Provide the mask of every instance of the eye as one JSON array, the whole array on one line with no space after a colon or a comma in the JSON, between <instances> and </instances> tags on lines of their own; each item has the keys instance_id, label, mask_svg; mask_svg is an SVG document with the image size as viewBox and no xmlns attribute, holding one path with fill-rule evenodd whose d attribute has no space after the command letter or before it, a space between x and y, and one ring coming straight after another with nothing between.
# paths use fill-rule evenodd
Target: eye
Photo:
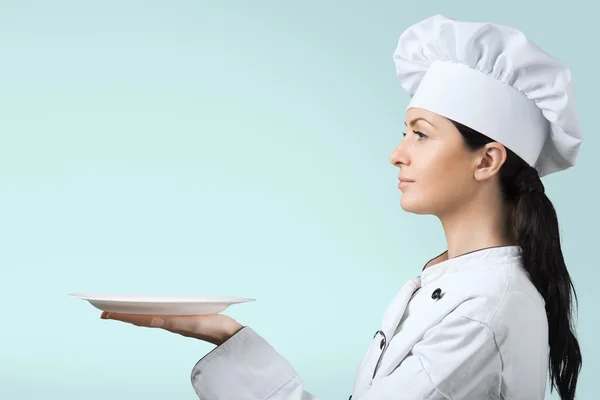
<instances>
[{"instance_id":1,"label":"eye","mask_svg":"<svg viewBox=\"0 0 600 400\"><path fill-rule=\"evenodd\" d=\"M417 140L423 140L428 137L427 136L421 132L417 131L412 131L420 138ZM402 133L405 138L407 134L406 132L402 132Z\"/></svg>"},{"instance_id":2,"label":"eye","mask_svg":"<svg viewBox=\"0 0 600 400\"><path fill-rule=\"evenodd\" d=\"M415 134L419 136L419 140L423 140L428 137L426 136L428 135L423 134L423 133L418 131L414 131Z\"/></svg>"}]
</instances>

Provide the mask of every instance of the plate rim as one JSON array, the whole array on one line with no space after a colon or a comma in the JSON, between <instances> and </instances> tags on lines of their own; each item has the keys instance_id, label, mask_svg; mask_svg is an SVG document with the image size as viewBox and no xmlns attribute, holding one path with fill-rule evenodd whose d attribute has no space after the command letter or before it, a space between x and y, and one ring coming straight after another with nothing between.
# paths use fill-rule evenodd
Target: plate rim
<instances>
[{"instance_id":1,"label":"plate rim","mask_svg":"<svg viewBox=\"0 0 600 400\"><path fill-rule=\"evenodd\" d=\"M256 298L251 298L227 296L205 295L206 299L202 300L187 298L167 300L160 300L152 301L137 299L115 299L94 297L94 295L108 296L115 295L121 295L124 293L88 293L75 292L73 293L69 293L68 296L78 299L90 301L101 301L119 303L128 303L163 304L167 303L171 304L192 303L231 304L246 303L256 301ZM130 293L129 296L162 296L166 297L171 296L179 296L183 297L192 295L169 295L145 293Z\"/></svg>"}]
</instances>

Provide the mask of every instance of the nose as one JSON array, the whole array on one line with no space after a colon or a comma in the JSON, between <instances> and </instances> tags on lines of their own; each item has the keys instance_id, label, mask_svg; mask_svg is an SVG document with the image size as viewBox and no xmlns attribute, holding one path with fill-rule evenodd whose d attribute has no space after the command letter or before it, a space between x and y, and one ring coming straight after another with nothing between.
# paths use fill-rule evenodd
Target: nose
<instances>
[{"instance_id":1,"label":"nose","mask_svg":"<svg viewBox=\"0 0 600 400\"><path fill-rule=\"evenodd\" d=\"M403 145L403 141L400 142L400 143L394 150L391 154L389 158L392 165L399 167L409 165L409 158L405 150Z\"/></svg>"}]
</instances>

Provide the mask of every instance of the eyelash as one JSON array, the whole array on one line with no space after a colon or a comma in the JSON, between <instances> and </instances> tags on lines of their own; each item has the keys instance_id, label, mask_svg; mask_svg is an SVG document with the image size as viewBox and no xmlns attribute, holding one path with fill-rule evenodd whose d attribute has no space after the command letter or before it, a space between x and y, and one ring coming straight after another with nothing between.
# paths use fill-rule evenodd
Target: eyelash
<instances>
[{"instance_id":1,"label":"eyelash","mask_svg":"<svg viewBox=\"0 0 600 400\"><path fill-rule=\"evenodd\" d=\"M428 136L426 135L421 132L417 131L413 131L413 133L419 136L419 140L422 140L426 138ZM405 132L403 132L403 136L405 136L408 134Z\"/></svg>"}]
</instances>

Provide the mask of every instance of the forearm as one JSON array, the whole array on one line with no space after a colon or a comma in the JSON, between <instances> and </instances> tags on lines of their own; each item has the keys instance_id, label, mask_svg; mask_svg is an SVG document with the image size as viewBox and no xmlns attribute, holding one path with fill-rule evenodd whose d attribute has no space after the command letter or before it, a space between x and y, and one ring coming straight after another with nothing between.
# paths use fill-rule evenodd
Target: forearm
<instances>
[{"instance_id":1,"label":"forearm","mask_svg":"<svg viewBox=\"0 0 600 400\"><path fill-rule=\"evenodd\" d=\"M300 400L316 400L316 398L304 390L302 382L294 369L271 345L249 327L244 327L219 346L209 353L194 366L191 377L192 384L198 396L203 400L239 399L260 400L267 398L271 399Z\"/></svg>"}]
</instances>

